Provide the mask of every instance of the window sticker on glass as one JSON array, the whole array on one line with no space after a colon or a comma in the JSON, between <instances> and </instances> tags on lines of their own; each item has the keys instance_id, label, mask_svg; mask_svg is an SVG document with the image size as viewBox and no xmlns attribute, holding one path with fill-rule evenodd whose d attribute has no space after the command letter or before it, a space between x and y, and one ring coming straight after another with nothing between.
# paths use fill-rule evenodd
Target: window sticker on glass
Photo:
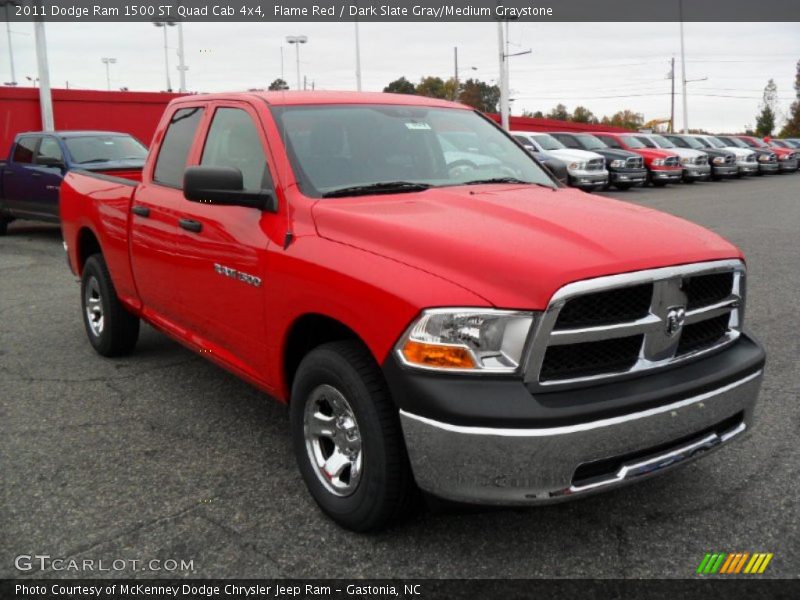
<instances>
[{"instance_id":1,"label":"window sticker on glass","mask_svg":"<svg viewBox=\"0 0 800 600\"><path fill-rule=\"evenodd\" d=\"M431 130L430 124L423 122L406 122L405 125L408 129L413 130Z\"/></svg>"}]
</instances>

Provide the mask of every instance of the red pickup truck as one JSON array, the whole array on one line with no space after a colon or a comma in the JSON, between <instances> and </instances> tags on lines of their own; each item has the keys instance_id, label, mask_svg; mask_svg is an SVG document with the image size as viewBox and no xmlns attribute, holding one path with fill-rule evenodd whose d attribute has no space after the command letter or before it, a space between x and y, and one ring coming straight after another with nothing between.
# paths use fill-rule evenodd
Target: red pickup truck
<instances>
[{"instance_id":1,"label":"red pickup truck","mask_svg":"<svg viewBox=\"0 0 800 600\"><path fill-rule=\"evenodd\" d=\"M636 134L602 133L594 133L593 135L612 148L630 151L642 156L648 171L647 182L657 187L664 186L669 183L679 183L683 178L683 171L679 155L669 151L670 150L650 148L637 138Z\"/></svg>"},{"instance_id":2,"label":"red pickup truck","mask_svg":"<svg viewBox=\"0 0 800 600\"><path fill-rule=\"evenodd\" d=\"M746 271L741 252L720 236L690 222L645 208L561 187L508 133L464 105L414 96L359 93L276 92L187 96L170 102L157 130L139 182L80 170L68 173L61 188L62 228L70 266L81 282L81 311L89 341L102 356L118 356L134 350L141 319L289 405L291 435L301 474L318 505L341 525L360 531L379 528L405 513L422 491L450 500L492 504L534 504L580 496L651 476L735 439L751 425L765 358L762 347L743 331ZM441 137L456 133L475 138L483 153L469 165L447 153Z\"/></svg>"}]
</instances>

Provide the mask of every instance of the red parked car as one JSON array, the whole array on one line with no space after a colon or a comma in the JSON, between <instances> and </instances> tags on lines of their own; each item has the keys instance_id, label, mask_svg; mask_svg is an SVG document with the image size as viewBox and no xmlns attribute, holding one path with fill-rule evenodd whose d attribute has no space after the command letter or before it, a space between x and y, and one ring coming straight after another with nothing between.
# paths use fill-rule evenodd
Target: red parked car
<instances>
[{"instance_id":1,"label":"red parked car","mask_svg":"<svg viewBox=\"0 0 800 600\"><path fill-rule=\"evenodd\" d=\"M655 186L663 186L669 183L679 183L682 179L683 171L680 159L677 155L666 150L649 148L632 134L608 133L594 133L594 135L612 148L630 151L642 156L648 171L648 177L647 182Z\"/></svg>"},{"instance_id":2,"label":"red parked car","mask_svg":"<svg viewBox=\"0 0 800 600\"><path fill-rule=\"evenodd\" d=\"M792 172L797 171L800 164L800 151L785 148L781 146L769 144L763 140L754 136L740 135L734 137L736 137L752 148L772 151L777 157L780 172Z\"/></svg>"},{"instance_id":3,"label":"red parked car","mask_svg":"<svg viewBox=\"0 0 800 600\"><path fill-rule=\"evenodd\" d=\"M693 223L651 209L562 187L519 143L482 114L461 104L409 95L315 92L274 92L183 96L167 105L139 180L81 171L68 173L61 187L61 218L69 265L81 283L80 313L89 342L101 356L118 356L135 350L141 319L288 405L289 427L299 470L315 502L335 521L354 530L378 529L410 510L420 489L447 499L486 504L534 504L574 498L648 477L718 449L751 429L765 358L763 348L743 329L746 268L742 252L719 235ZM469 168L441 140L455 132L475 142Z\"/></svg>"}]
</instances>

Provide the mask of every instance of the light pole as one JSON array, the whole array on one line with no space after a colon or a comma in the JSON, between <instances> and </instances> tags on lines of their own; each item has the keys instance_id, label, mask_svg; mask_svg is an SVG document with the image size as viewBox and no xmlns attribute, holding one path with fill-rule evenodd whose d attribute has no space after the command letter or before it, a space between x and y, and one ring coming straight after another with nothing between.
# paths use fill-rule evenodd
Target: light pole
<instances>
[{"instance_id":1,"label":"light pole","mask_svg":"<svg viewBox=\"0 0 800 600\"><path fill-rule=\"evenodd\" d=\"M118 59L111 57L102 57L101 60L102 63L105 64L107 84L107 90L111 92L110 69L110 65L116 63Z\"/></svg>"},{"instance_id":2,"label":"light pole","mask_svg":"<svg viewBox=\"0 0 800 600\"><path fill-rule=\"evenodd\" d=\"M159 28L163 28L164 34L164 49L165 61L167 92L172 92L172 89L169 72L168 47L168 43L167 28L175 25L175 23L171 21L167 21L163 22L154 22L153 25Z\"/></svg>"},{"instance_id":3,"label":"light pole","mask_svg":"<svg viewBox=\"0 0 800 600\"><path fill-rule=\"evenodd\" d=\"M182 22L177 22L178 34L178 62L179 60L178 68L180 81L179 90L182 94L187 92L186 81L186 71L188 71L189 67L185 65L184 44L183 37Z\"/></svg>"},{"instance_id":4,"label":"light pole","mask_svg":"<svg viewBox=\"0 0 800 600\"><path fill-rule=\"evenodd\" d=\"M357 19L355 21L355 38L356 60L356 75L357 91L362 91L361 65L360 50L359 27L359 23Z\"/></svg>"},{"instance_id":5,"label":"light pole","mask_svg":"<svg viewBox=\"0 0 800 600\"><path fill-rule=\"evenodd\" d=\"M12 32L10 28L9 9L9 4L17 4L12 0L1 0L0 3L4 6L5 12L6 29L8 46L8 50L10 66L11 77L10 81L5 83L5 85L16 86L17 84L15 74L15 69L13 53L13 46L11 36Z\"/></svg>"},{"instance_id":6,"label":"light pole","mask_svg":"<svg viewBox=\"0 0 800 600\"><path fill-rule=\"evenodd\" d=\"M296 67L297 89L300 90L301 86L300 70L299 51L300 45L307 43L308 39L306 35L299 35L295 36L287 36L286 39L287 43L295 45L296 49Z\"/></svg>"}]
</instances>

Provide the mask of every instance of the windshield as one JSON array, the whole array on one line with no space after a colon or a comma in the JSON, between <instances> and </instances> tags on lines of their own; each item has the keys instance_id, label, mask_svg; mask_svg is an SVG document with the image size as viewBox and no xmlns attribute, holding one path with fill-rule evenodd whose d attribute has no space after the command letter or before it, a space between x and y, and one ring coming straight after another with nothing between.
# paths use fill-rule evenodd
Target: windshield
<instances>
[{"instance_id":1,"label":"windshield","mask_svg":"<svg viewBox=\"0 0 800 600\"><path fill-rule=\"evenodd\" d=\"M633 136L629 136L619 136L628 147L637 149L646 148L645 144L643 144L640 140Z\"/></svg>"},{"instance_id":2,"label":"windshield","mask_svg":"<svg viewBox=\"0 0 800 600\"><path fill-rule=\"evenodd\" d=\"M651 138L662 148L677 148L671 141L664 137L659 135L652 135Z\"/></svg>"},{"instance_id":3,"label":"windshield","mask_svg":"<svg viewBox=\"0 0 800 600\"><path fill-rule=\"evenodd\" d=\"M710 148L712 147L710 143L706 139L702 138L691 138L698 142L702 148Z\"/></svg>"},{"instance_id":4,"label":"windshield","mask_svg":"<svg viewBox=\"0 0 800 600\"><path fill-rule=\"evenodd\" d=\"M748 149L750 147L739 139L732 137L720 137L718 138L724 142L728 142L728 146L730 146Z\"/></svg>"},{"instance_id":5,"label":"windshield","mask_svg":"<svg viewBox=\"0 0 800 600\"><path fill-rule=\"evenodd\" d=\"M599 139L591 135L581 134L583 135L575 135L575 137L586 150L604 149L609 147Z\"/></svg>"},{"instance_id":6,"label":"windshield","mask_svg":"<svg viewBox=\"0 0 800 600\"><path fill-rule=\"evenodd\" d=\"M511 180L556 188L554 182L530 155L485 118L468 110L394 105L305 105L301 106L278 106L271 109L282 137L285 141L291 164L302 192L311 197L343 195L352 188L374 188L379 183L384 194L394 190L411 192L430 187L461 185L484 180Z\"/></svg>"},{"instance_id":7,"label":"windshield","mask_svg":"<svg viewBox=\"0 0 800 600\"><path fill-rule=\"evenodd\" d=\"M770 147L763 141L759 139L755 138L744 138L744 142L751 147L764 148Z\"/></svg>"},{"instance_id":8,"label":"windshield","mask_svg":"<svg viewBox=\"0 0 800 600\"><path fill-rule=\"evenodd\" d=\"M717 138L712 136L709 136L705 138L705 140L710 143L712 147L719 148L725 148L726 144Z\"/></svg>"},{"instance_id":9,"label":"windshield","mask_svg":"<svg viewBox=\"0 0 800 600\"><path fill-rule=\"evenodd\" d=\"M695 149L699 149L701 150L707 146L699 142L696 138L685 136L681 136L680 139L684 141L689 148Z\"/></svg>"},{"instance_id":10,"label":"windshield","mask_svg":"<svg viewBox=\"0 0 800 600\"><path fill-rule=\"evenodd\" d=\"M658 145L652 140L646 137L642 136L640 137L636 137L635 139L642 143L645 146L651 148L658 148Z\"/></svg>"},{"instance_id":11,"label":"windshield","mask_svg":"<svg viewBox=\"0 0 800 600\"><path fill-rule=\"evenodd\" d=\"M103 136L105 135L91 136L85 136L63 138L73 163L84 164L96 162L107 162L123 160L144 160L147 153L147 148L132 136L113 135Z\"/></svg>"},{"instance_id":12,"label":"windshield","mask_svg":"<svg viewBox=\"0 0 800 600\"><path fill-rule=\"evenodd\" d=\"M555 138L547 134L538 134L531 136L536 143L540 145L543 150L553 150L564 149L567 147Z\"/></svg>"}]
</instances>

